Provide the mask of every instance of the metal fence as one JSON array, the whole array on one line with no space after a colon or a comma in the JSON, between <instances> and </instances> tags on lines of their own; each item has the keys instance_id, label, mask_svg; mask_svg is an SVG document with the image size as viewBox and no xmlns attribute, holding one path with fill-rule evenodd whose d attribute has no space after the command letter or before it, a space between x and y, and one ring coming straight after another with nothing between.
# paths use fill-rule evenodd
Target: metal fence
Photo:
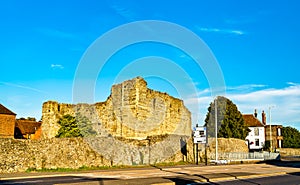
<instances>
[{"instance_id":1,"label":"metal fence","mask_svg":"<svg viewBox=\"0 0 300 185\"><path fill-rule=\"evenodd\" d=\"M219 153L218 155L218 159L221 160L228 160L232 161L239 160L278 160L280 159L280 155L279 153L263 152L257 152L245 153L241 153L235 152L237 153ZM215 155L211 155L210 157L211 159L215 159Z\"/></svg>"}]
</instances>

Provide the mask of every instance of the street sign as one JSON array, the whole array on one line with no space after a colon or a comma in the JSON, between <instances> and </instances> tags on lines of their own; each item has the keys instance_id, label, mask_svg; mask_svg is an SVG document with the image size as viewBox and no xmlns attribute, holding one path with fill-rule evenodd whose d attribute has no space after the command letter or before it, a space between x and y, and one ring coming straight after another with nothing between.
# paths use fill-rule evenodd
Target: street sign
<instances>
[{"instance_id":1,"label":"street sign","mask_svg":"<svg viewBox=\"0 0 300 185\"><path fill-rule=\"evenodd\" d=\"M197 125L196 130L193 131L193 133L194 143L198 143L205 144L207 143L206 131L206 127L202 126L198 126Z\"/></svg>"}]
</instances>

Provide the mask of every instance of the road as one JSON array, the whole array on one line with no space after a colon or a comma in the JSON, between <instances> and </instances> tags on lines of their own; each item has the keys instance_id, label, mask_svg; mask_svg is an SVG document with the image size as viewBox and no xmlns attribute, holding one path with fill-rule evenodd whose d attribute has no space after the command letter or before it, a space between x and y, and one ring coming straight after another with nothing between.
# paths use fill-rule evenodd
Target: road
<instances>
[{"instance_id":1,"label":"road","mask_svg":"<svg viewBox=\"0 0 300 185\"><path fill-rule=\"evenodd\" d=\"M98 185L118 185L129 184L133 185L162 184L167 185L196 184L249 184L253 185L258 184L278 184L282 185L289 184L300 184L300 163L284 163L271 164L253 164L231 165L203 166L196 166L160 167L154 166L150 168L144 168L138 169L134 168L128 169L100 170L96 171L80 172L56 173L34 173L12 174L0 174L0 184L27 185L36 185L40 184L47 185L77 185L81 184Z\"/></svg>"},{"instance_id":2,"label":"road","mask_svg":"<svg viewBox=\"0 0 300 185\"><path fill-rule=\"evenodd\" d=\"M201 184L206 184L225 185L300 185L300 173L296 174L293 174L277 176L260 178L244 179L239 179L232 181L221 182L213 183L203 183ZM193 185L196 184L195 182Z\"/></svg>"},{"instance_id":3,"label":"road","mask_svg":"<svg viewBox=\"0 0 300 185\"><path fill-rule=\"evenodd\" d=\"M193 185L300 185L300 173L296 174L293 174L277 176L260 178L244 179L237 179L232 181L197 183L178 177L168 177L168 179L173 181L167 181L166 179L160 178L135 179L127 180L105 179L91 179L83 177L75 177L69 176L63 177L41 178L5 181L0 182L0 184L11 185L38 185L42 184L44 185L65 184L69 184L76 185L74 184L93 185L104 185L115 184L113 185L126 184L138 185L145 184L155 184L173 182L177 185L184 185L188 184Z\"/></svg>"}]
</instances>

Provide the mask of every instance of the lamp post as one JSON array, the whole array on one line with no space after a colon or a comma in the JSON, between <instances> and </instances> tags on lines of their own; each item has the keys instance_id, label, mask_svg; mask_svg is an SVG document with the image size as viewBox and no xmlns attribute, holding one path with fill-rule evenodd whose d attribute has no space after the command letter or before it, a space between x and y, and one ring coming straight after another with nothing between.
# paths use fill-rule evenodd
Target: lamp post
<instances>
[{"instance_id":1,"label":"lamp post","mask_svg":"<svg viewBox=\"0 0 300 185\"><path fill-rule=\"evenodd\" d=\"M272 153L272 142L273 144L272 139L272 131L271 122L272 124L271 119L271 108L274 108L274 106L269 106L269 127L270 141L270 149Z\"/></svg>"},{"instance_id":2,"label":"lamp post","mask_svg":"<svg viewBox=\"0 0 300 185\"><path fill-rule=\"evenodd\" d=\"M215 151L215 160L216 164L218 160L218 147L217 132L218 134L217 125L217 98L215 98L215 146L216 144Z\"/></svg>"}]
</instances>

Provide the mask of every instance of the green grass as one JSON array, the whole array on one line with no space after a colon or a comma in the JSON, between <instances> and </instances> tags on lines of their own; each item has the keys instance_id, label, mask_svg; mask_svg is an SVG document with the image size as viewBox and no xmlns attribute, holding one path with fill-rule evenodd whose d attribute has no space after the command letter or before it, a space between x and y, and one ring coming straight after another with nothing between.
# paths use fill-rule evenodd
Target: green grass
<instances>
[{"instance_id":1,"label":"green grass","mask_svg":"<svg viewBox=\"0 0 300 185\"><path fill-rule=\"evenodd\" d=\"M151 165L141 165L127 166L123 165L117 166L100 166L92 167L84 166L77 168L79 169L67 168L56 168L52 169L46 168L39 169L33 168L29 168L25 171L28 173L33 172L76 172L81 171L98 170L117 169L136 168L144 168L152 166L173 166L182 165L193 164L191 163L186 162L180 161L182 162L176 162L162 163L158 163Z\"/></svg>"},{"instance_id":2,"label":"green grass","mask_svg":"<svg viewBox=\"0 0 300 185\"><path fill-rule=\"evenodd\" d=\"M163 163L159 163L153 164L156 166L172 166L183 165L194 164L190 162L181 161L179 162L173 162Z\"/></svg>"},{"instance_id":3,"label":"green grass","mask_svg":"<svg viewBox=\"0 0 300 185\"><path fill-rule=\"evenodd\" d=\"M32 172L73 172L80 171L97 170L103 170L110 169L127 168L124 166L106 166L92 167L82 166L77 169L69 168L55 168L51 169L47 168L38 169L34 168L29 168L25 171L29 173Z\"/></svg>"}]
</instances>

